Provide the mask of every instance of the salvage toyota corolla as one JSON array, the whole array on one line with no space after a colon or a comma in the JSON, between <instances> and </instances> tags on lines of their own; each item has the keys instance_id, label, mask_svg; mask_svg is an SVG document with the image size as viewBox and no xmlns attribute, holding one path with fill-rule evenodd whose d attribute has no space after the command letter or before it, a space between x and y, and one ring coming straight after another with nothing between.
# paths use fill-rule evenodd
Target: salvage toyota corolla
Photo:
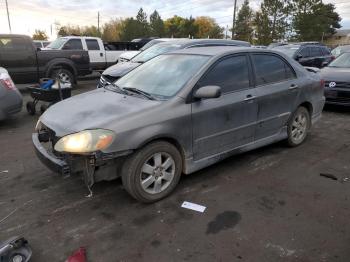
<instances>
[{"instance_id":1,"label":"salvage toyota corolla","mask_svg":"<svg viewBox=\"0 0 350 262\"><path fill-rule=\"evenodd\" d=\"M263 146L284 139L291 146L297 146L304 142L312 124L320 117L324 103L324 83L318 75L307 71L295 61L278 52L241 47L203 47L177 51L162 55L151 60L132 71L112 85L76 96L53 105L42 115L32 137L37 154L44 164L53 170L65 175L80 173L89 189L96 182L121 177L125 189L135 198L143 202L154 202L170 194L179 181L181 174L189 174L208 166L228 156Z\"/></svg>"}]
</instances>

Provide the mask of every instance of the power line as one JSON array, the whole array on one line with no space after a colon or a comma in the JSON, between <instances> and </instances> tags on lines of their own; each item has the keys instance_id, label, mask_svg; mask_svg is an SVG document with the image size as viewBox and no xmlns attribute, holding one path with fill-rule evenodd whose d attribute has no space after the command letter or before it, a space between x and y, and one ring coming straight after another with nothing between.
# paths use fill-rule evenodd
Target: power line
<instances>
[{"instance_id":1,"label":"power line","mask_svg":"<svg viewBox=\"0 0 350 262\"><path fill-rule=\"evenodd\" d=\"M7 0L5 0L7 13L8 20L8 24L10 33L12 33L10 19L9 11L8 7L8 3Z\"/></svg>"}]
</instances>

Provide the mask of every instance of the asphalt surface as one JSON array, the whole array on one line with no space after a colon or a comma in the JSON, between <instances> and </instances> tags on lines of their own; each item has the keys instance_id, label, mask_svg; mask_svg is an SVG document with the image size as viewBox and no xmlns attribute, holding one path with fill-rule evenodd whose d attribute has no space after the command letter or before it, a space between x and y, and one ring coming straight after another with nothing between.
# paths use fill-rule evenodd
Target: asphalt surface
<instances>
[{"instance_id":1,"label":"asphalt surface","mask_svg":"<svg viewBox=\"0 0 350 262\"><path fill-rule=\"evenodd\" d=\"M22 235L28 239L33 251L33 262L63 261L80 246L86 247L88 260L96 262L123 261L311 261L349 261L350 253L350 204L350 110L338 108L329 108L324 112L322 120L315 125L306 143L296 148L288 148L282 142L241 155L232 157L211 167L182 178L175 192L169 197L157 203L148 205L141 204L132 199L123 188L120 180L95 184L93 198L86 198L87 191L79 177L64 178L52 173L42 165L33 153L31 135L38 116L29 116L24 110L12 119L0 123L0 225L0 241L15 235ZM206 206L205 212L201 213L181 208L184 200ZM80 82L76 93L95 88L96 81ZM26 101L30 98L25 94Z\"/></svg>"}]
</instances>

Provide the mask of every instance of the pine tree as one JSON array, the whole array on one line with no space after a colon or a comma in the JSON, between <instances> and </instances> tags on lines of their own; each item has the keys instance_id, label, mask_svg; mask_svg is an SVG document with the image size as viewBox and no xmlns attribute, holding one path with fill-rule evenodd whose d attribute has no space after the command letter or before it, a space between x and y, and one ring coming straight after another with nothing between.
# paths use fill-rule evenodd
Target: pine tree
<instances>
[{"instance_id":1,"label":"pine tree","mask_svg":"<svg viewBox=\"0 0 350 262\"><path fill-rule=\"evenodd\" d=\"M236 39L251 42L253 34L253 11L250 7L249 4L249 0L245 0L243 4L238 13L236 22L235 23L235 34L234 39Z\"/></svg>"}]
</instances>

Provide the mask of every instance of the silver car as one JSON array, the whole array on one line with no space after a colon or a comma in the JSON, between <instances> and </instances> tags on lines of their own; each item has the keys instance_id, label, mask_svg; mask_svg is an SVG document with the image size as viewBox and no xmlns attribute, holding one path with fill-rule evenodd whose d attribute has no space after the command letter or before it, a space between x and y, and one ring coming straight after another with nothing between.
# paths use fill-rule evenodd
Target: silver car
<instances>
[{"instance_id":1,"label":"silver car","mask_svg":"<svg viewBox=\"0 0 350 262\"><path fill-rule=\"evenodd\" d=\"M0 120L2 120L8 118L8 117L21 111L22 107L23 99L22 101L22 96L16 87L9 74L7 70L1 67L0 68Z\"/></svg>"},{"instance_id":2,"label":"silver car","mask_svg":"<svg viewBox=\"0 0 350 262\"><path fill-rule=\"evenodd\" d=\"M189 174L213 164L231 155L247 151L285 139L290 146L297 146L304 142L313 123L320 118L324 103L324 83L317 74L309 72L295 61L279 52L245 47L204 47L179 50L161 55L141 65L120 79L115 84L73 97L52 106L41 117L32 138L38 155L42 162L55 171L65 175L82 171L85 183L90 189L94 182L121 177L124 186L131 196L143 202L153 202L165 197L172 192L179 181L182 174Z\"/></svg>"}]
</instances>

